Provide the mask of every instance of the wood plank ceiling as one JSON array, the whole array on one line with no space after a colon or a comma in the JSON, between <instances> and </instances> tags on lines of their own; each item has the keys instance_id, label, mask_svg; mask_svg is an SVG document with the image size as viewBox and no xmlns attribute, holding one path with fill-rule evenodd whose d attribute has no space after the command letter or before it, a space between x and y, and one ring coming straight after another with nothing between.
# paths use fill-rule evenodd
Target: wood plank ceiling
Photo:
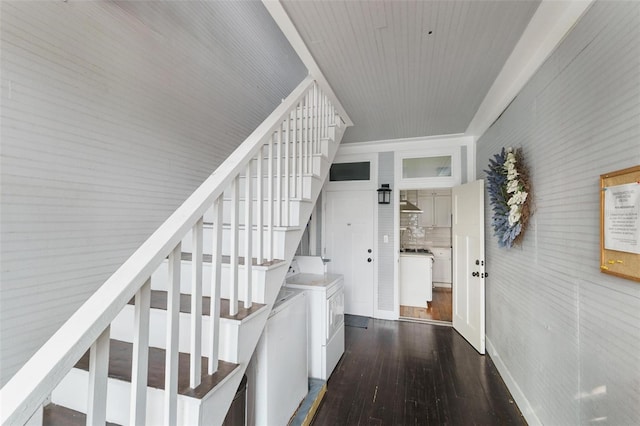
<instances>
[{"instance_id":1,"label":"wood plank ceiling","mask_svg":"<svg viewBox=\"0 0 640 426\"><path fill-rule=\"evenodd\" d=\"M283 5L311 53L355 124L345 135L343 143L464 133L467 127L538 6L539 0L496 1L356 0L307 1L282 0Z\"/></svg>"}]
</instances>

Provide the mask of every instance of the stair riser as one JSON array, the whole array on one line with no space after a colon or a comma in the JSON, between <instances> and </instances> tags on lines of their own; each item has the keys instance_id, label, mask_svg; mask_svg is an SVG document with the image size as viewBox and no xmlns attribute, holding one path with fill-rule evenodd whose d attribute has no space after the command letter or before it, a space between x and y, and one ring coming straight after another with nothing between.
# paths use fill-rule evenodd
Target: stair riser
<instances>
[{"instance_id":1,"label":"stair riser","mask_svg":"<svg viewBox=\"0 0 640 426\"><path fill-rule=\"evenodd\" d=\"M273 236L273 257L277 259L284 259L284 246L290 239L290 234L297 230L274 229ZM203 252L206 254L212 254L213 250L213 235L211 226L205 226L203 233ZM230 230L227 226L223 231L223 238L222 245L223 255L230 255L229 249L229 245L231 234ZM191 230L182 241L182 252L193 253L192 236ZM238 241L239 245L239 255L244 257L245 237L245 230L240 228ZM257 251L258 244L257 241L257 231L254 227L252 238L252 251L254 258ZM266 231L262 236L266 239ZM264 255L267 255L265 250Z\"/></svg>"},{"instance_id":2,"label":"stair riser","mask_svg":"<svg viewBox=\"0 0 640 426\"><path fill-rule=\"evenodd\" d=\"M88 395L88 372L74 368L65 377L51 395L52 402L80 412L86 413L87 399L84 395ZM129 423L129 409L131 388L130 383L110 378L108 382L107 399L107 421L124 425ZM201 416L201 400L178 395L178 424L191 425L200 424L199 420ZM147 394L147 416L146 423L152 425L164 424L164 391L148 387Z\"/></svg>"},{"instance_id":3,"label":"stair riser","mask_svg":"<svg viewBox=\"0 0 640 426\"><path fill-rule=\"evenodd\" d=\"M287 203L284 202L272 204L274 215L278 208L280 209L280 218L281 226L300 226L299 217L298 213L304 204L309 204L310 200L299 200L291 198L289 202L289 210L288 225L286 222ZM231 203L231 199L225 198L224 202L223 219L223 224L229 224L231 221L231 215L230 211ZM240 226L245 224L245 200L241 198L238 202L238 218ZM204 213L203 219L205 223L215 223L215 219L211 208ZM263 203L263 223L266 224L269 216L269 202L265 200ZM252 204L252 221L254 227L257 222L257 202L254 197ZM276 220L276 227L278 225Z\"/></svg>"},{"instance_id":4,"label":"stair riser","mask_svg":"<svg viewBox=\"0 0 640 426\"><path fill-rule=\"evenodd\" d=\"M337 134L340 134L340 130L336 130L334 126L330 127L327 135L319 141L315 150L312 155L319 155L328 156L330 153L330 147L333 143ZM297 142L296 147L296 157L300 157L300 152L301 146L300 142ZM289 142L289 158L292 159L293 155L293 144ZM302 146L303 154L307 153L307 149L311 149L308 144L303 143ZM264 159L268 159L267 150L267 144L263 149ZM281 145L281 157L285 158L285 147ZM277 147L274 146L274 157L277 157ZM253 167L255 167L254 163Z\"/></svg>"},{"instance_id":5,"label":"stair riser","mask_svg":"<svg viewBox=\"0 0 640 426\"><path fill-rule=\"evenodd\" d=\"M277 281L277 277L281 274L280 270L287 270L289 266L282 263L281 265L268 270L262 269L252 269L252 301L256 303L268 304L268 300L277 295L279 285L273 294L272 286L283 283ZM152 276L152 280L151 285L154 290L168 291L168 264L166 260ZM191 294L191 261L181 261L181 271L180 292L184 294ZM211 264L204 264L203 269L203 296L211 296ZM222 276L221 297L228 299L230 294L229 282L230 272L228 265L223 265ZM245 300L245 292L244 290L246 279L243 273L245 269L242 267L238 276L238 296L239 300Z\"/></svg>"},{"instance_id":6,"label":"stair riser","mask_svg":"<svg viewBox=\"0 0 640 426\"><path fill-rule=\"evenodd\" d=\"M291 199L302 199L309 200L311 196L311 187L313 179L318 179L317 176L305 175L300 179L292 177L289 177L289 195ZM245 190L245 177L240 175L239 182L239 192L241 197L244 198ZM263 184L263 198L267 198L269 179L265 176L262 180ZM256 186L257 178L254 174L252 177L252 195L255 200L257 191ZM286 185L286 178L283 176L281 180L281 189L283 193ZM230 189L225 192L225 198L230 198ZM275 194L276 183L277 179L273 179L274 188L273 190Z\"/></svg>"},{"instance_id":7,"label":"stair riser","mask_svg":"<svg viewBox=\"0 0 640 426\"><path fill-rule=\"evenodd\" d=\"M287 218L287 203L283 202L278 204L274 202L272 205L275 222L275 226L301 226L299 219L299 213L301 204L307 204L309 201L290 200L288 203L288 210L289 214ZM227 224L231 223L231 200L224 200L223 223ZM245 224L245 200L240 200L238 204L238 220L240 224ZM266 223L269 216L269 202L263 201L263 223ZM257 202L252 202L252 224L257 223Z\"/></svg>"},{"instance_id":8,"label":"stair riser","mask_svg":"<svg viewBox=\"0 0 640 426\"><path fill-rule=\"evenodd\" d=\"M219 359L227 362L238 363L240 358L239 342L243 342L247 327L251 327L250 322L262 322L264 316L269 314L269 309L263 309L263 312L258 312L242 322L223 318L220 321L219 352ZM134 306L127 305L112 324L111 331L111 338L127 342L133 343ZM166 349L166 311L157 309L150 309L150 325L149 346L158 348ZM191 337L190 322L191 315L186 313L179 313L179 352L190 353ZM207 356L206 350L210 340L210 317L203 315L202 330L202 345L203 351L202 356Z\"/></svg>"}]
</instances>

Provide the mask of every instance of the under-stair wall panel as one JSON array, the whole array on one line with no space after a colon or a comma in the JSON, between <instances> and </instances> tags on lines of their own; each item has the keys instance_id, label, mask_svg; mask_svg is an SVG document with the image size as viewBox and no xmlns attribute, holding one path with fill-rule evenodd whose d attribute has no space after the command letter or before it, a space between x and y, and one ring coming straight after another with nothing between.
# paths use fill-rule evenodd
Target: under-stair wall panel
<instances>
[{"instance_id":1,"label":"under-stair wall panel","mask_svg":"<svg viewBox=\"0 0 640 426\"><path fill-rule=\"evenodd\" d=\"M2 276L0 322L0 386L4 383L88 296L93 293L179 204L241 143L306 76L307 71L260 2L3 2L1 16L2 70L1 237Z\"/></svg>"},{"instance_id":2,"label":"under-stair wall panel","mask_svg":"<svg viewBox=\"0 0 640 426\"><path fill-rule=\"evenodd\" d=\"M534 210L521 247L508 250L499 248L491 226L490 204L486 203L486 261L489 275L486 281L487 347L529 424L596 424L627 425L640 423L639 385L640 377L640 283L600 273L600 175L640 164L640 2L599 2L594 3L554 52L477 144L477 170L486 169L489 159L503 147L521 148L530 173L531 193Z\"/></svg>"}]
</instances>

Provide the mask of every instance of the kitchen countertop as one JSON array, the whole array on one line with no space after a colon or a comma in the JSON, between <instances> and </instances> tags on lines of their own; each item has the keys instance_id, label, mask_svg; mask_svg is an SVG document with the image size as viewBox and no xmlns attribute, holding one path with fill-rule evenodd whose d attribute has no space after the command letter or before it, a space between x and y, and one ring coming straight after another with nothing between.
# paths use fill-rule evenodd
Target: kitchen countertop
<instances>
[{"instance_id":1,"label":"kitchen countertop","mask_svg":"<svg viewBox=\"0 0 640 426\"><path fill-rule=\"evenodd\" d=\"M400 256L405 257L432 257L434 256L433 253L429 252L400 252Z\"/></svg>"}]
</instances>

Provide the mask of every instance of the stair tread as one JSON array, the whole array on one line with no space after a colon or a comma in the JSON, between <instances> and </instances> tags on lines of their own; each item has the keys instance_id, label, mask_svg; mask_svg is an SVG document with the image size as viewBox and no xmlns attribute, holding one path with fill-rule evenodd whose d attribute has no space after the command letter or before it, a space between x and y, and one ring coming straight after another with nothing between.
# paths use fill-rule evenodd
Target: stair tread
<instances>
[{"instance_id":1,"label":"stair tread","mask_svg":"<svg viewBox=\"0 0 640 426\"><path fill-rule=\"evenodd\" d=\"M274 259L270 261L264 261L258 265L256 258L252 258L252 266L260 266L267 267L275 265L285 261L278 259ZM186 261L192 261L192 253L182 252L181 256L181 260ZM212 263L212 254L203 254L203 263ZM231 258L227 255L222 255L222 264L229 264ZM245 257L239 255L238 260L239 265L245 265Z\"/></svg>"},{"instance_id":2,"label":"stair tread","mask_svg":"<svg viewBox=\"0 0 640 426\"><path fill-rule=\"evenodd\" d=\"M202 367L201 384L193 390L189 386L189 378L190 358L188 353L180 353L178 365L178 394L200 399L207 395L213 388L229 376L240 365L220 360L217 372L212 375L207 374L208 358L201 357ZM133 344L117 340L111 338L110 342L109 365L108 377L131 383L131 375ZM149 346L148 381L148 386L157 389L164 389L165 383L165 350ZM87 351L74 367L89 372L89 351Z\"/></svg>"},{"instance_id":3,"label":"stair tread","mask_svg":"<svg viewBox=\"0 0 640 426\"><path fill-rule=\"evenodd\" d=\"M43 414L43 426L86 426L86 414L56 404L50 403L44 407ZM106 426L118 426L116 423L106 422Z\"/></svg>"},{"instance_id":4,"label":"stair tread","mask_svg":"<svg viewBox=\"0 0 640 426\"><path fill-rule=\"evenodd\" d=\"M267 305L257 303L253 303L251 308L245 309L243 302L238 301L238 314L232 316L229 314L230 300L221 298L220 300L221 318L236 320L242 321ZM151 290L150 306L154 309L167 310L167 299L168 292L163 290ZM180 313L191 313L191 295L180 293ZM210 315L210 302L211 298L207 296L202 296L202 313L205 317ZM134 299L130 299L129 304L134 304Z\"/></svg>"}]
</instances>

